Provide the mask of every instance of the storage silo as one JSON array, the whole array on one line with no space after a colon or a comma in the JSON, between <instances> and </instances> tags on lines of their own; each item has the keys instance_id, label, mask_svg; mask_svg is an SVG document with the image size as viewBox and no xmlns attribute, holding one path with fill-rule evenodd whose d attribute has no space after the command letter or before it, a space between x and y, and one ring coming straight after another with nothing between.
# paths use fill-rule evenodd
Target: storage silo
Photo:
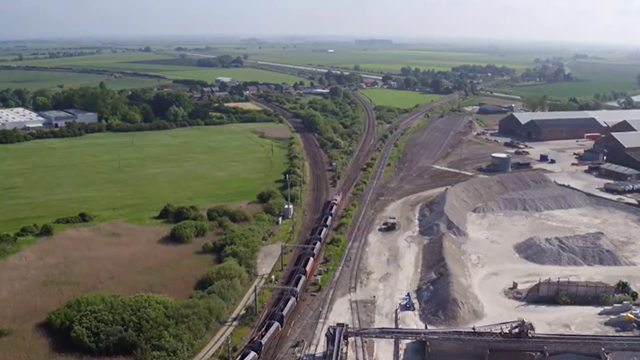
<instances>
[{"instance_id":1,"label":"storage silo","mask_svg":"<svg viewBox=\"0 0 640 360\"><path fill-rule=\"evenodd\" d=\"M495 153L491 155L491 166L492 170L502 172L511 171L511 159L510 155L503 153Z\"/></svg>"}]
</instances>

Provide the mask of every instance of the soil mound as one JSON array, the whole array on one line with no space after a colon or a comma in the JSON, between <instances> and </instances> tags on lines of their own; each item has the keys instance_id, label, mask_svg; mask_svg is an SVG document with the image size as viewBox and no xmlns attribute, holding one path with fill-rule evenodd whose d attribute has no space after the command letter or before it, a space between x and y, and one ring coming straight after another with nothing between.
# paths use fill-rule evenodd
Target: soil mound
<instances>
[{"instance_id":1,"label":"soil mound","mask_svg":"<svg viewBox=\"0 0 640 360\"><path fill-rule=\"evenodd\" d=\"M543 239L536 236L531 237L515 245L514 248L517 254L522 258L533 263L544 265L567 266L592 266L596 265L607 266L624 266L633 264L617 254L612 245L603 233L599 232L568 236L548 238Z\"/></svg>"}]
</instances>

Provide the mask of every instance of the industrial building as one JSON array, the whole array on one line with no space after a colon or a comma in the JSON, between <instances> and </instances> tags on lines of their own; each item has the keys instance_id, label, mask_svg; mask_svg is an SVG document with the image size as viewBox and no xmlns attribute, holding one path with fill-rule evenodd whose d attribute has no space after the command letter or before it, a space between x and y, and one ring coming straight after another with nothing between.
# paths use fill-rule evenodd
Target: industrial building
<instances>
[{"instance_id":1,"label":"industrial building","mask_svg":"<svg viewBox=\"0 0 640 360\"><path fill-rule=\"evenodd\" d=\"M615 164L637 170L640 170L640 132L636 131L631 132L622 132L609 134L595 141L593 150L598 153L604 154L604 160L608 163Z\"/></svg>"},{"instance_id":2,"label":"industrial building","mask_svg":"<svg viewBox=\"0 0 640 360\"><path fill-rule=\"evenodd\" d=\"M587 134L594 133L607 134L612 132L612 127L621 122L627 120L627 125L632 127L636 125L640 126L640 110L616 110L610 111L603 110L597 111L555 112L513 113L499 121L499 132L505 135L526 139L530 141L544 141L574 139L582 139Z\"/></svg>"},{"instance_id":3,"label":"industrial building","mask_svg":"<svg viewBox=\"0 0 640 360\"><path fill-rule=\"evenodd\" d=\"M605 163L599 167L599 174L601 177L608 178L620 181L640 180L640 171L623 166L613 164L609 163Z\"/></svg>"},{"instance_id":4,"label":"industrial building","mask_svg":"<svg viewBox=\"0 0 640 360\"><path fill-rule=\"evenodd\" d=\"M63 128L67 122L73 121L86 124L98 122L98 117L96 113L88 112L76 109L44 111L39 114L30 110L22 108L12 108L8 109L0 109L0 129L8 130L13 129L27 130L48 129Z\"/></svg>"},{"instance_id":5,"label":"industrial building","mask_svg":"<svg viewBox=\"0 0 640 360\"><path fill-rule=\"evenodd\" d=\"M36 113L32 111L22 108L11 108L9 109L0 109L0 129L9 130L17 128L20 129L35 129L42 128L45 121L45 119Z\"/></svg>"}]
</instances>

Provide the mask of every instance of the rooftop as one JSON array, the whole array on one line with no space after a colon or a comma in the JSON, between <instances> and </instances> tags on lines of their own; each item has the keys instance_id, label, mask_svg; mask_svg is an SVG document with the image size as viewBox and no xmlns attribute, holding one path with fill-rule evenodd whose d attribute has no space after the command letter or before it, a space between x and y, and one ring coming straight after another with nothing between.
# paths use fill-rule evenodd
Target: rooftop
<instances>
[{"instance_id":1,"label":"rooftop","mask_svg":"<svg viewBox=\"0 0 640 360\"><path fill-rule=\"evenodd\" d=\"M230 82L234 80L233 78L227 77L218 77L214 80L221 82Z\"/></svg>"},{"instance_id":2,"label":"rooftop","mask_svg":"<svg viewBox=\"0 0 640 360\"><path fill-rule=\"evenodd\" d=\"M65 111L57 110L49 110L51 111L45 111L40 113L42 114L51 117L56 117L54 118L63 117L68 117L73 116L73 115Z\"/></svg>"},{"instance_id":3,"label":"rooftop","mask_svg":"<svg viewBox=\"0 0 640 360\"><path fill-rule=\"evenodd\" d=\"M640 171L626 167L609 163L606 163L600 166L600 167L607 170L628 175L636 175L640 174Z\"/></svg>"},{"instance_id":4,"label":"rooftop","mask_svg":"<svg viewBox=\"0 0 640 360\"><path fill-rule=\"evenodd\" d=\"M44 119L36 113L32 111L28 110L24 108L11 108L9 109L0 109L0 123L15 122L41 121L44 121Z\"/></svg>"},{"instance_id":5,"label":"rooftop","mask_svg":"<svg viewBox=\"0 0 640 360\"><path fill-rule=\"evenodd\" d=\"M640 131L640 119L631 119L627 120L623 120L626 122L637 131Z\"/></svg>"},{"instance_id":6,"label":"rooftop","mask_svg":"<svg viewBox=\"0 0 640 360\"><path fill-rule=\"evenodd\" d=\"M80 115L92 113L87 111L76 109L65 109L64 112L75 115Z\"/></svg>"},{"instance_id":7,"label":"rooftop","mask_svg":"<svg viewBox=\"0 0 640 360\"><path fill-rule=\"evenodd\" d=\"M626 148L640 148L640 132L636 131L637 132L629 132L611 133L612 136L621 144Z\"/></svg>"},{"instance_id":8,"label":"rooftop","mask_svg":"<svg viewBox=\"0 0 640 360\"><path fill-rule=\"evenodd\" d=\"M601 126L610 126L615 124L624 120L631 120L640 119L640 110L600 110L598 111L584 111L562 112L544 112L522 113L514 113L515 118L522 124L532 121L556 120L569 119L587 119L592 118L599 122Z\"/></svg>"}]
</instances>

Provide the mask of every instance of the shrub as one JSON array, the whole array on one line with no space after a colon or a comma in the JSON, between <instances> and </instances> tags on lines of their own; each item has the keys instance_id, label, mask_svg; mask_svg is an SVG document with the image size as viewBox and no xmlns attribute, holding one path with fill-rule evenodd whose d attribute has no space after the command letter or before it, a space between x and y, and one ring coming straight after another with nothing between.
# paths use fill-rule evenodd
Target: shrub
<instances>
[{"instance_id":1,"label":"shrub","mask_svg":"<svg viewBox=\"0 0 640 360\"><path fill-rule=\"evenodd\" d=\"M214 247L212 243L208 241L207 241L203 243L201 250L204 253L212 253L214 249Z\"/></svg>"},{"instance_id":2,"label":"shrub","mask_svg":"<svg viewBox=\"0 0 640 360\"><path fill-rule=\"evenodd\" d=\"M246 283L248 276L244 268L235 260L230 259L220 264L214 265L203 278L199 281L199 288L203 289L207 289L217 282L227 279L238 280L242 284Z\"/></svg>"},{"instance_id":3,"label":"shrub","mask_svg":"<svg viewBox=\"0 0 640 360\"><path fill-rule=\"evenodd\" d=\"M44 224L40 229L38 236L43 237L48 237L53 236L54 232L54 227L50 224Z\"/></svg>"},{"instance_id":4,"label":"shrub","mask_svg":"<svg viewBox=\"0 0 640 360\"><path fill-rule=\"evenodd\" d=\"M69 216L65 217L59 218L54 221L55 224L77 224L82 223L82 219L78 216Z\"/></svg>"},{"instance_id":5,"label":"shrub","mask_svg":"<svg viewBox=\"0 0 640 360\"><path fill-rule=\"evenodd\" d=\"M0 244L7 245L14 245L17 241L17 239L15 235L8 233L0 233Z\"/></svg>"},{"instance_id":6,"label":"shrub","mask_svg":"<svg viewBox=\"0 0 640 360\"><path fill-rule=\"evenodd\" d=\"M224 217L217 219L215 222L217 225L219 227L225 231L234 226L233 222L230 221L228 217Z\"/></svg>"},{"instance_id":7,"label":"shrub","mask_svg":"<svg viewBox=\"0 0 640 360\"><path fill-rule=\"evenodd\" d=\"M194 226L190 223L186 222L182 222L172 227L170 234L170 239L174 242L183 244L191 242L194 237Z\"/></svg>"},{"instance_id":8,"label":"shrub","mask_svg":"<svg viewBox=\"0 0 640 360\"><path fill-rule=\"evenodd\" d=\"M570 299L565 291L558 291L555 299L557 304L560 305L570 305L571 303L571 299Z\"/></svg>"},{"instance_id":9,"label":"shrub","mask_svg":"<svg viewBox=\"0 0 640 360\"><path fill-rule=\"evenodd\" d=\"M225 307L221 300L174 300L164 295L148 294L141 294L130 297L108 294L91 294L81 296L47 315L47 323L58 338L64 340L76 350L90 354L92 358L98 356L135 356L141 359L188 359L195 348L210 328L213 322L222 320Z\"/></svg>"},{"instance_id":10,"label":"shrub","mask_svg":"<svg viewBox=\"0 0 640 360\"><path fill-rule=\"evenodd\" d=\"M238 279L223 279L217 281L211 286L205 290L205 294L213 294L217 296L221 299L226 303L234 303L242 294L242 285Z\"/></svg>"},{"instance_id":11,"label":"shrub","mask_svg":"<svg viewBox=\"0 0 640 360\"><path fill-rule=\"evenodd\" d=\"M194 228L194 236L197 237L202 237L206 236L209 231L209 226L207 223L201 222L196 222L193 224Z\"/></svg>"},{"instance_id":12,"label":"shrub","mask_svg":"<svg viewBox=\"0 0 640 360\"><path fill-rule=\"evenodd\" d=\"M81 212L78 216L81 220L82 222L87 223L92 222L97 216L97 215L84 212Z\"/></svg>"},{"instance_id":13,"label":"shrub","mask_svg":"<svg viewBox=\"0 0 640 360\"><path fill-rule=\"evenodd\" d=\"M618 304L622 303L626 301L628 302L632 302L635 301L632 296L633 295L627 294L616 294L618 295L614 295L612 302Z\"/></svg>"},{"instance_id":14,"label":"shrub","mask_svg":"<svg viewBox=\"0 0 640 360\"><path fill-rule=\"evenodd\" d=\"M166 204L162 209L158 215L156 217L157 219L164 220L169 220L173 218L173 215L176 209L175 205L170 204Z\"/></svg>"},{"instance_id":15,"label":"shrub","mask_svg":"<svg viewBox=\"0 0 640 360\"><path fill-rule=\"evenodd\" d=\"M6 337L10 336L13 332L13 330L7 326L0 326L0 339L4 337Z\"/></svg>"},{"instance_id":16,"label":"shrub","mask_svg":"<svg viewBox=\"0 0 640 360\"><path fill-rule=\"evenodd\" d=\"M620 280L616 283L615 288L618 293L625 294L630 294L632 291L632 289L629 283L630 282L622 281L624 280Z\"/></svg>"},{"instance_id":17,"label":"shrub","mask_svg":"<svg viewBox=\"0 0 640 360\"><path fill-rule=\"evenodd\" d=\"M258 193L257 198L258 201L263 204L268 203L271 199L275 198L280 197L280 192L276 189L271 188L269 189L263 190L262 192Z\"/></svg>"},{"instance_id":18,"label":"shrub","mask_svg":"<svg viewBox=\"0 0 640 360\"><path fill-rule=\"evenodd\" d=\"M231 222L236 223L244 222L248 221L250 217L244 210L240 209L231 209L230 207L223 205L219 205L208 209L207 212L207 217L211 222L216 221L222 218L228 218Z\"/></svg>"},{"instance_id":19,"label":"shrub","mask_svg":"<svg viewBox=\"0 0 640 360\"><path fill-rule=\"evenodd\" d=\"M177 224L184 221L188 220L197 221L201 221L205 219L197 207L192 205L193 206L180 206L176 208L172 215L172 223Z\"/></svg>"},{"instance_id":20,"label":"shrub","mask_svg":"<svg viewBox=\"0 0 640 360\"><path fill-rule=\"evenodd\" d=\"M34 225L27 225L22 227L18 233L16 233L16 237L25 237L37 235L40 229L38 225L36 224L32 224Z\"/></svg>"},{"instance_id":21,"label":"shrub","mask_svg":"<svg viewBox=\"0 0 640 360\"><path fill-rule=\"evenodd\" d=\"M599 295L598 300L598 304L603 306L612 305L613 303L613 298L609 295L605 293L603 293Z\"/></svg>"}]
</instances>

